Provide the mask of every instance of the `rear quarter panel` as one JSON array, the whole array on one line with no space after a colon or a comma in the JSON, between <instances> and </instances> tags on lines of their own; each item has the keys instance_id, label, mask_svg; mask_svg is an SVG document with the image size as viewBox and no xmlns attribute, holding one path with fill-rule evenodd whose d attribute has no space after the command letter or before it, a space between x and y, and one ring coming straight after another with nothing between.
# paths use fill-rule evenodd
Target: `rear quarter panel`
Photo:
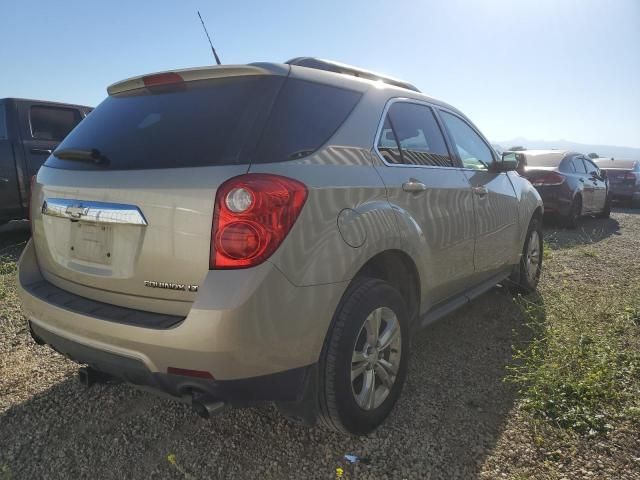
<instances>
[{"instance_id":1,"label":"rear quarter panel","mask_svg":"<svg viewBox=\"0 0 640 480\"><path fill-rule=\"evenodd\" d=\"M299 161L257 165L251 166L251 172L265 172L287 176L303 182L309 191L307 200L300 215L288 236L270 259L287 277L295 285L304 286L345 281L352 278L368 259L381 251L403 248L394 213L387 199L386 190L378 174L371 164L370 152L364 148L332 146L324 149L309 157Z\"/></svg>"},{"instance_id":2,"label":"rear quarter panel","mask_svg":"<svg viewBox=\"0 0 640 480\"><path fill-rule=\"evenodd\" d=\"M535 211L539 208L541 214L543 211L543 202L539 193L527 179L519 175L516 171L512 171L508 175L513 185L518 199L518 216L520 236L520 251L524 243L529 224Z\"/></svg>"}]
</instances>

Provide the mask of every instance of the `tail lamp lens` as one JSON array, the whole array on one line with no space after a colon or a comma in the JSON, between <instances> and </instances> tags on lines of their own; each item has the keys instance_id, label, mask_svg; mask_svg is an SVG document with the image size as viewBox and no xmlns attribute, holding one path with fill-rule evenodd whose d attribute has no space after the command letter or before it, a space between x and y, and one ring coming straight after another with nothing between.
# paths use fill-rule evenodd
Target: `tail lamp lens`
<instances>
[{"instance_id":1,"label":"tail lamp lens","mask_svg":"<svg viewBox=\"0 0 640 480\"><path fill-rule=\"evenodd\" d=\"M244 188L240 187L241 188L235 188L228 193L225 199L225 203L228 209L232 212L237 213L241 213L246 211L252 206L253 202L253 197L252 193L248 190Z\"/></svg>"},{"instance_id":2,"label":"tail lamp lens","mask_svg":"<svg viewBox=\"0 0 640 480\"><path fill-rule=\"evenodd\" d=\"M299 181L276 175L255 173L232 178L220 186L216 195L212 231L210 262L210 269L230 269L247 268L260 264L272 255L290 231L305 203L308 193L306 186Z\"/></svg>"},{"instance_id":3,"label":"tail lamp lens","mask_svg":"<svg viewBox=\"0 0 640 480\"><path fill-rule=\"evenodd\" d=\"M565 176L555 172L552 172L535 178L530 181L535 186L554 186L561 185L565 180Z\"/></svg>"},{"instance_id":4,"label":"tail lamp lens","mask_svg":"<svg viewBox=\"0 0 640 480\"><path fill-rule=\"evenodd\" d=\"M624 179L628 180L632 180L635 181L636 179L636 175L633 173L629 172L624 175Z\"/></svg>"}]
</instances>

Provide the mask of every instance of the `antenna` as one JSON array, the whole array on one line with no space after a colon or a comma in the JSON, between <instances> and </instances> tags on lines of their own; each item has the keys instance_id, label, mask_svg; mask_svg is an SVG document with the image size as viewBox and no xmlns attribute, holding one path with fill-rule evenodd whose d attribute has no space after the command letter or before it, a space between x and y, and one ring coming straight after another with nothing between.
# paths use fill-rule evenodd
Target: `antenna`
<instances>
[{"instance_id":1,"label":"antenna","mask_svg":"<svg viewBox=\"0 0 640 480\"><path fill-rule=\"evenodd\" d=\"M217 65L221 65L221 62L215 50L205 24L199 11L197 11L198 16L202 24L204 30L209 42L211 49L212 52L215 58Z\"/></svg>"}]
</instances>

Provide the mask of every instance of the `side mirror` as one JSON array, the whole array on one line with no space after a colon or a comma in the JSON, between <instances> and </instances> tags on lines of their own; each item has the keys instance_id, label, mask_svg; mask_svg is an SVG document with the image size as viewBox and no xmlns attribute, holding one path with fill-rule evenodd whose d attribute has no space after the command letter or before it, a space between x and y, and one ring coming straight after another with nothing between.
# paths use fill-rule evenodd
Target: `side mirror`
<instances>
[{"instance_id":1,"label":"side mirror","mask_svg":"<svg viewBox=\"0 0 640 480\"><path fill-rule=\"evenodd\" d=\"M600 178L604 180L608 178L608 175L606 170L601 170L600 173Z\"/></svg>"},{"instance_id":2,"label":"side mirror","mask_svg":"<svg viewBox=\"0 0 640 480\"><path fill-rule=\"evenodd\" d=\"M505 152L501 154L501 159L495 163L496 170L499 172L513 171L517 169L519 162L518 156L516 152Z\"/></svg>"}]
</instances>

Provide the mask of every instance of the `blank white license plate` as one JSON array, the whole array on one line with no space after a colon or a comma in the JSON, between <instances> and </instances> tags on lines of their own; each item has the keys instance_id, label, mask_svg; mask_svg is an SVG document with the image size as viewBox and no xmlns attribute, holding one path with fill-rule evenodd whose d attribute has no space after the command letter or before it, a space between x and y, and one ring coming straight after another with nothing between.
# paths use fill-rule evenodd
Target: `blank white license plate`
<instances>
[{"instance_id":1,"label":"blank white license plate","mask_svg":"<svg viewBox=\"0 0 640 480\"><path fill-rule=\"evenodd\" d=\"M113 230L111 226L107 226L80 222L76 222L71 229L71 249L70 254L72 258L89 262L108 265L112 263Z\"/></svg>"}]
</instances>

